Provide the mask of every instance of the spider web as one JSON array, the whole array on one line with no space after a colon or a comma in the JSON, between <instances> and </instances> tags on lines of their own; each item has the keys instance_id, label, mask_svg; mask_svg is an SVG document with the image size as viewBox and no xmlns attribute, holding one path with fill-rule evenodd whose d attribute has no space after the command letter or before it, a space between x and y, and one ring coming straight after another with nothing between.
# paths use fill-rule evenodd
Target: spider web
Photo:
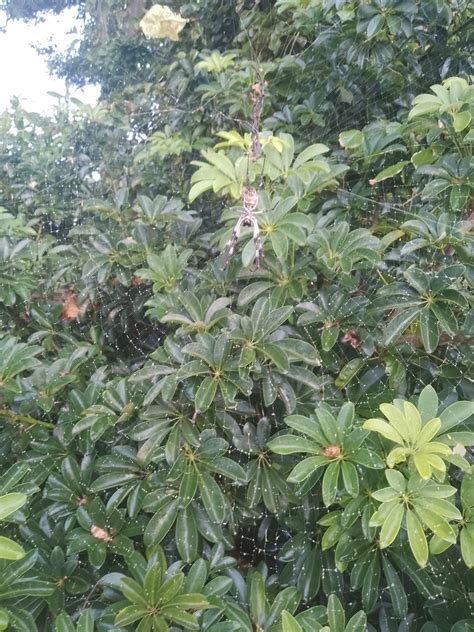
<instances>
[{"instance_id":1,"label":"spider web","mask_svg":"<svg viewBox=\"0 0 474 632\"><path fill-rule=\"evenodd\" d=\"M132 281L126 291L114 296L92 277L83 293L77 297L79 305L87 300L102 305L96 314L98 328L108 331L106 344L120 357L130 357L132 367L137 369L150 362L149 354L162 344L164 337L162 329L151 319L145 316L145 305L151 296L149 287ZM243 526L233 534L234 546L229 552L237 557L242 572L257 565L266 565L270 577L285 567L289 585L295 581L304 561L298 553L292 554L291 547L284 547L294 533L291 526L282 525L275 515L262 506L244 521ZM419 350L412 350L409 344L392 348L394 359L409 370L405 380L411 385L400 394L417 393L427 384L434 384L444 368L454 369L450 383L453 391L460 388L470 398L467 379L456 370L461 352L456 344L446 341L437 350L434 360L422 352L422 362L415 363ZM88 164L89 191L84 193L77 189L74 177L53 183L42 189L29 191L28 206L33 209L38 197L54 200L57 192L64 192L68 199L70 208L63 209L61 219L51 217L45 225L46 231L57 237L58 245L70 245L69 229L77 230L90 224L90 218L82 212L83 203L100 188L100 182L93 182L99 166L99 161ZM390 193L394 196L386 201L375 199L367 192L353 191L344 182L336 190L342 215L350 221L352 209L365 212L369 218L378 215L400 224L410 216L412 201L406 186L390 183ZM275 430L284 429L285 408L277 401L272 405L259 409L222 409L221 414L233 417L242 429L245 423L259 417L257 424L267 417ZM366 385L367 393L362 388L356 393L359 407L368 404L372 388L378 388L381 395L387 387L388 375L382 363L374 363L376 370L368 363L353 380ZM433 603L448 603L448 598L443 590L444 576L457 576L460 559L454 559L452 547L447 554L438 557L428 570L439 590L432 598ZM307 534L313 544L320 542L321 532L315 521L328 512L317 494L311 494L294 512L308 511ZM322 363L315 371L321 383L321 389L314 396L314 403L335 401L334 387L328 386L335 374ZM347 331L342 331L336 344L341 358L347 361L364 355L360 346L352 347L350 341L342 341ZM380 267L374 264L372 269L365 271L364 281L357 290L374 298L374 280L380 272ZM315 141L322 142L343 129L326 118ZM307 340L320 349L321 326L301 326ZM333 570L329 552L321 555L322 583ZM366 328L365 320L355 311L350 315L351 327L356 333ZM241 454L244 434L234 439L229 451L231 456ZM412 581L402 576L409 601L418 593ZM305 297L305 301L317 303L320 291L316 282ZM347 106L354 117L362 113L365 106L361 101ZM263 402L264 398L259 382L255 382L253 400ZM240 266L239 253L242 246L239 242L231 266ZM116 361L117 374L127 374L126 364ZM64 263L75 260L75 254L65 250ZM259 276L245 272L240 277L250 282ZM421 76L416 91L427 90L426 82ZM429 270L436 261L434 254L424 262ZM156 127L162 114L156 110L152 114ZM64 322L63 331L74 330L75 324ZM267 130L275 122L263 119L262 127ZM294 127L293 135L301 135L303 124ZM99 370L95 378L101 382L105 377ZM311 47L300 54L301 59L310 54ZM380 614L384 615L383 603L379 603ZM373 86L373 95L378 95L378 88ZM354 593L353 602L358 602L360 598ZM397 94L395 89L392 97L396 102ZM176 111L182 106L177 100ZM317 599L324 601L320 592ZM31 307L25 302L25 311ZM295 77L290 85L296 86ZM326 80L321 76L320 85ZM270 289L266 295L271 298Z\"/></svg>"}]
</instances>

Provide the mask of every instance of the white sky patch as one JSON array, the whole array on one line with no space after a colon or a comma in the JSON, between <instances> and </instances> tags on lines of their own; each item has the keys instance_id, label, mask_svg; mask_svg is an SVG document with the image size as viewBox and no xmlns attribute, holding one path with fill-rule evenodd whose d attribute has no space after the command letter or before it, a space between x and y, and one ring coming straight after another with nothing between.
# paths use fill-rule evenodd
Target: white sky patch
<instances>
[{"instance_id":1,"label":"white sky patch","mask_svg":"<svg viewBox=\"0 0 474 632\"><path fill-rule=\"evenodd\" d=\"M66 96L66 86L64 80L49 76L46 60L31 47L32 43L44 46L51 44L57 46L60 51L66 50L69 45L80 38L80 23L75 19L76 13L73 9L64 11L60 16L47 15L44 22L39 23L15 21L8 22L6 32L0 34L0 112L9 107L11 98L17 96L26 109L46 114L51 111L58 99L47 94L50 91ZM82 90L70 90L69 96L73 96L84 102L92 104L97 101L99 94L98 86L88 86ZM6 23L4 14L0 10L0 26Z\"/></svg>"}]
</instances>

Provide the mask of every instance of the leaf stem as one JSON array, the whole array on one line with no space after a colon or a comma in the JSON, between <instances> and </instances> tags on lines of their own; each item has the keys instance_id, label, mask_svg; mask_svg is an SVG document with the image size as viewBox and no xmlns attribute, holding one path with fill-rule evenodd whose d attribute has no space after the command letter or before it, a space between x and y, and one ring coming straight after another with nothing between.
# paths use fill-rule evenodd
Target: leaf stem
<instances>
[{"instance_id":1,"label":"leaf stem","mask_svg":"<svg viewBox=\"0 0 474 632\"><path fill-rule=\"evenodd\" d=\"M50 429L54 428L53 424L48 422L36 419L28 415L22 415L5 408L0 408L0 417L6 417L10 421L15 423L19 423L39 426Z\"/></svg>"}]
</instances>

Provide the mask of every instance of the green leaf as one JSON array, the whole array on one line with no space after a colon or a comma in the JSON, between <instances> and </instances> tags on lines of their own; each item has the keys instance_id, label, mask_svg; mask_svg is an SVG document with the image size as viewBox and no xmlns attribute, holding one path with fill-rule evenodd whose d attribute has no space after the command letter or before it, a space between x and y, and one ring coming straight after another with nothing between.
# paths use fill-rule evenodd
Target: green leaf
<instances>
[{"instance_id":1,"label":"green leaf","mask_svg":"<svg viewBox=\"0 0 474 632\"><path fill-rule=\"evenodd\" d=\"M461 553L463 560L468 568L470 569L474 568L474 524L466 525L461 531L460 536L460 541Z\"/></svg>"},{"instance_id":2,"label":"green leaf","mask_svg":"<svg viewBox=\"0 0 474 632\"><path fill-rule=\"evenodd\" d=\"M144 608L148 607L147 606L147 601L143 593L144 592L142 588L136 581L131 578L126 577L121 580L120 589L126 598L137 606Z\"/></svg>"},{"instance_id":3,"label":"green leaf","mask_svg":"<svg viewBox=\"0 0 474 632\"><path fill-rule=\"evenodd\" d=\"M409 543L413 554L418 564L423 567L426 565L428 558L428 546L424 530L420 521L414 511L407 509L406 516L406 524Z\"/></svg>"},{"instance_id":4,"label":"green leaf","mask_svg":"<svg viewBox=\"0 0 474 632\"><path fill-rule=\"evenodd\" d=\"M226 501L220 487L216 482L212 476L205 472L203 472L199 477L199 487L204 507L212 520L220 525L224 522L226 515Z\"/></svg>"},{"instance_id":5,"label":"green leaf","mask_svg":"<svg viewBox=\"0 0 474 632\"><path fill-rule=\"evenodd\" d=\"M338 481L341 467L340 462L332 462L327 467L323 477L322 486L322 495L324 504L327 506L331 505L335 500L338 489Z\"/></svg>"},{"instance_id":6,"label":"green leaf","mask_svg":"<svg viewBox=\"0 0 474 632\"><path fill-rule=\"evenodd\" d=\"M373 179L369 180L369 185L374 185L387 179L393 177L403 171L404 167L410 162L406 160L403 160L392 165L386 168L377 174Z\"/></svg>"},{"instance_id":7,"label":"green leaf","mask_svg":"<svg viewBox=\"0 0 474 632\"><path fill-rule=\"evenodd\" d=\"M458 332L458 324L457 319L454 313L449 304L445 303L434 302L431 307L433 313L437 319L441 328L449 334L449 335L454 337Z\"/></svg>"},{"instance_id":8,"label":"green leaf","mask_svg":"<svg viewBox=\"0 0 474 632\"><path fill-rule=\"evenodd\" d=\"M296 465L290 473L287 480L292 483L301 483L312 474L317 469L329 463L329 459L326 457L321 455L321 456L310 457L305 459Z\"/></svg>"},{"instance_id":9,"label":"green leaf","mask_svg":"<svg viewBox=\"0 0 474 632\"><path fill-rule=\"evenodd\" d=\"M441 420L441 428L440 432L446 432L467 419L472 415L474 415L474 402L464 401L458 401L447 407L439 416Z\"/></svg>"},{"instance_id":10,"label":"green leaf","mask_svg":"<svg viewBox=\"0 0 474 632\"><path fill-rule=\"evenodd\" d=\"M327 613L329 625L332 630L341 630L341 631L345 629L345 615L343 607L339 599L335 594L331 594L328 598Z\"/></svg>"},{"instance_id":11,"label":"green leaf","mask_svg":"<svg viewBox=\"0 0 474 632\"><path fill-rule=\"evenodd\" d=\"M423 343L425 350L429 353L433 353L437 348L439 340L439 329L437 319L432 310L428 306L420 311L419 320L420 318L420 330Z\"/></svg>"},{"instance_id":12,"label":"green leaf","mask_svg":"<svg viewBox=\"0 0 474 632\"><path fill-rule=\"evenodd\" d=\"M471 114L469 110L466 110L452 114L453 122L453 126L456 132L459 133L463 131L471 122Z\"/></svg>"},{"instance_id":13,"label":"green leaf","mask_svg":"<svg viewBox=\"0 0 474 632\"><path fill-rule=\"evenodd\" d=\"M422 422L425 423L430 420L437 416L438 406L438 397L436 392L431 385L426 385L428 386L424 387L419 396L418 403L418 409L421 415Z\"/></svg>"},{"instance_id":14,"label":"green leaf","mask_svg":"<svg viewBox=\"0 0 474 632\"><path fill-rule=\"evenodd\" d=\"M9 493L0 497L0 520L2 520L22 507L26 503L27 497L25 494L19 493Z\"/></svg>"},{"instance_id":15,"label":"green leaf","mask_svg":"<svg viewBox=\"0 0 474 632\"><path fill-rule=\"evenodd\" d=\"M320 454L321 450L319 446L315 444L303 437L292 435L283 435L269 441L267 445L275 453L284 455L296 453L307 453Z\"/></svg>"},{"instance_id":16,"label":"green leaf","mask_svg":"<svg viewBox=\"0 0 474 632\"><path fill-rule=\"evenodd\" d=\"M298 606L301 600L301 596L299 590L295 587L291 586L283 589L276 596L270 608L268 617L265 622L266 626L272 626L282 615L283 611L294 613Z\"/></svg>"},{"instance_id":17,"label":"green leaf","mask_svg":"<svg viewBox=\"0 0 474 632\"><path fill-rule=\"evenodd\" d=\"M376 14L369 22L367 28L367 37L370 38L376 35L382 28L384 24L384 19L382 15Z\"/></svg>"},{"instance_id":18,"label":"green leaf","mask_svg":"<svg viewBox=\"0 0 474 632\"><path fill-rule=\"evenodd\" d=\"M345 632L365 632L367 625L367 617L364 611L359 611L350 618L345 629Z\"/></svg>"},{"instance_id":19,"label":"green leaf","mask_svg":"<svg viewBox=\"0 0 474 632\"><path fill-rule=\"evenodd\" d=\"M406 491L407 486L407 482L405 478L402 473L396 470L388 469L385 471L385 475L390 486L394 490L403 495Z\"/></svg>"},{"instance_id":20,"label":"green leaf","mask_svg":"<svg viewBox=\"0 0 474 632\"><path fill-rule=\"evenodd\" d=\"M382 562L385 578L387 580L389 592L391 597L392 604L396 618L402 619L407 615L408 609L408 602L406 593L402 582L397 571L395 569L386 556L382 556Z\"/></svg>"},{"instance_id":21,"label":"green leaf","mask_svg":"<svg viewBox=\"0 0 474 632\"><path fill-rule=\"evenodd\" d=\"M291 428L315 440L320 445L324 444L326 440L325 436L322 434L319 423L313 418L307 417L300 415L292 415L285 417L285 423Z\"/></svg>"},{"instance_id":22,"label":"green leaf","mask_svg":"<svg viewBox=\"0 0 474 632\"><path fill-rule=\"evenodd\" d=\"M419 307L411 307L398 314L393 318L389 322L385 328L383 334L383 344L388 346L400 336L417 317L420 311Z\"/></svg>"},{"instance_id":23,"label":"green leaf","mask_svg":"<svg viewBox=\"0 0 474 632\"><path fill-rule=\"evenodd\" d=\"M289 363L287 354L283 351L275 344L266 343L261 345L258 347L265 355L269 357L274 365L280 370L284 372L288 371L289 367Z\"/></svg>"},{"instance_id":24,"label":"green leaf","mask_svg":"<svg viewBox=\"0 0 474 632\"><path fill-rule=\"evenodd\" d=\"M277 258L284 262L288 256L288 247L289 249L288 239L284 233L278 230L270 233L270 240L274 251Z\"/></svg>"},{"instance_id":25,"label":"green leaf","mask_svg":"<svg viewBox=\"0 0 474 632\"><path fill-rule=\"evenodd\" d=\"M168 605L163 608L162 612L164 616L174 622L181 626L184 630L189 631L198 631L200 628L199 623L195 616L171 605ZM155 614L155 621L157 617Z\"/></svg>"},{"instance_id":26,"label":"green leaf","mask_svg":"<svg viewBox=\"0 0 474 632\"><path fill-rule=\"evenodd\" d=\"M264 580L260 572L256 571L251 575L250 582L250 597L249 595L250 612L253 620L258 624L262 626L265 621L268 614L268 603L266 597L265 585Z\"/></svg>"},{"instance_id":27,"label":"green leaf","mask_svg":"<svg viewBox=\"0 0 474 632\"><path fill-rule=\"evenodd\" d=\"M366 448L360 448L353 452L347 454L347 459L353 462L364 466L371 469L382 469L385 467L385 463L379 455L375 452Z\"/></svg>"},{"instance_id":28,"label":"green leaf","mask_svg":"<svg viewBox=\"0 0 474 632\"><path fill-rule=\"evenodd\" d=\"M184 470L181 480L179 491L179 498L181 507L186 507L193 499L197 489L198 481L198 477L195 465L191 462L188 462Z\"/></svg>"},{"instance_id":29,"label":"green leaf","mask_svg":"<svg viewBox=\"0 0 474 632\"><path fill-rule=\"evenodd\" d=\"M19 560L24 557L26 553L22 547L18 544L12 540L4 536L0 536L0 559Z\"/></svg>"},{"instance_id":30,"label":"green leaf","mask_svg":"<svg viewBox=\"0 0 474 632\"><path fill-rule=\"evenodd\" d=\"M438 514L428 509L424 506L418 505L415 500L415 511L422 522L434 533L439 537L449 542L456 543L456 533L447 520L446 520Z\"/></svg>"},{"instance_id":31,"label":"green leaf","mask_svg":"<svg viewBox=\"0 0 474 632\"><path fill-rule=\"evenodd\" d=\"M461 498L462 502L466 507L470 508L474 508L474 472L471 468L471 472L465 473L462 481L461 488Z\"/></svg>"},{"instance_id":32,"label":"green leaf","mask_svg":"<svg viewBox=\"0 0 474 632\"><path fill-rule=\"evenodd\" d=\"M299 625L298 621L287 611L285 609L282 613L282 632L303 632L303 628Z\"/></svg>"},{"instance_id":33,"label":"green leaf","mask_svg":"<svg viewBox=\"0 0 474 632\"><path fill-rule=\"evenodd\" d=\"M172 605L180 609L187 610L201 610L209 608L210 604L203 594L195 593L189 593L180 595L173 598L169 605ZM219 577L212 580L208 586L213 582L223 580L226 587L231 587L232 581L227 578ZM216 591L214 592L208 592L209 595L216 594L220 591Z\"/></svg>"},{"instance_id":34,"label":"green leaf","mask_svg":"<svg viewBox=\"0 0 474 632\"><path fill-rule=\"evenodd\" d=\"M236 461L227 457L219 457L205 464L207 469L218 473L234 481L239 484L245 484L247 481L247 476L245 471L240 464Z\"/></svg>"},{"instance_id":35,"label":"green leaf","mask_svg":"<svg viewBox=\"0 0 474 632\"><path fill-rule=\"evenodd\" d=\"M192 507L189 506L179 511L176 523L175 534L176 545L179 553L184 562L191 563L196 559L197 555L198 535L196 521Z\"/></svg>"},{"instance_id":36,"label":"green leaf","mask_svg":"<svg viewBox=\"0 0 474 632\"><path fill-rule=\"evenodd\" d=\"M158 592L160 589L163 571L160 562L156 562L152 567L148 569L143 580L143 590L145 599L149 604L156 605Z\"/></svg>"},{"instance_id":37,"label":"green leaf","mask_svg":"<svg viewBox=\"0 0 474 632\"><path fill-rule=\"evenodd\" d=\"M9 622L9 618L8 613L4 608L0 608L0 632L2 632L7 629Z\"/></svg>"},{"instance_id":38,"label":"green leaf","mask_svg":"<svg viewBox=\"0 0 474 632\"><path fill-rule=\"evenodd\" d=\"M384 522L381 529L379 538L380 548L386 548L395 540L400 530L403 517L405 512L402 504L396 504L389 513Z\"/></svg>"},{"instance_id":39,"label":"green leaf","mask_svg":"<svg viewBox=\"0 0 474 632\"><path fill-rule=\"evenodd\" d=\"M344 365L335 381L335 386L340 389L345 388L363 367L366 363L366 358L354 358Z\"/></svg>"},{"instance_id":40,"label":"green leaf","mask_svg":"<svg viewBox=\"0 0 474 632\"><path fill-rule=\"evenodd\" d=\"M83 610L78 620L76 628L77 628L77 632L93 632L94 628L94 619L92 610L89 608L85 609L87 610Z\"/></svg>"},{"instance_id":41,"label":"green leaf","mask_svg":"<svg viewBox=\"0 0 474 632\"><path fill-rule=\"evenodd\" d=\"M201 383L196 393L195 400L195 405L196 409L200 412L205 412L209 408L213 401L215 397L218 384L217 380L211 377L206 377Z\"/></svg>"},{"instance_id":42,"label":"green leaf","mask_svg":"<svg viewBox=\"0 0 474 632\"><path fill-rule=\"evenodd\" d=\"M324 351L330 351L336 343L339 335L340 329L338 326L333 326L329 327L325 327L321 334L321 344Z\"/></svg>"},{"instance_id":43,"label":"green leaf","mask_svg":"<svg viewBox=\"0 0 474 632\"><path fill-rule=\"evenodd\" d=\"M378 556L373 555L364 577L362 587L362 602L365 610L370 611L374 606L377 600L379 593L379 588L381 569Z\"/></svg>"},{"instance_id":44,"label":"green leaf","mask_svg":"<svg viewBox=\"0 0 474 632\"><path fill-rule=\"evenodd\" d=\"M55 632L75 632L75 627L69 615L63 612L56 618L55 623Z\"/></svg>"},{"instance_id":45,"label":"green leaf","mask_svg":"<svg viewBox=\"0 0 474 632\"><path fill-rule=\"evenodd\" d=\"M424 272L418 268L411 266L403 274L408 283L420 294L422 295L428 292L430 288L430 279L428 275Z\"/></svg>"},{"instance_id":46,"label":"green leaf","mask_svg":"<svg viewBox=\"0 0 474 632\"><path fill-rule=\"evenodd\" d=\"M337 422L339 431L342 435L350 429L354 421L355 409L353 402L346 402L341 408L338 414L337 418Z\"/></svg>"},{"instance_id":47,"label":"green leaf","mask_svg":"<svg viewBox=\"0 0 474 632\"><path fill-rule=\"evenodd\" d=\"M141 619L142 619L148 615L148 611L145 609L132 605L133 606L128 606L119 611L115 619L115 626L127 626Z\"/></svg>"},{"instance_id":48,"label":"green leaf","mask_svg":"<svg viewBox=\"0 0 474 632\"><path fill-rule=\"evenodd\" d=\"M351 129L340 133L339 138L339 142L342 147L349 149L354 149L359 147L363 143L364 139L364 134L360 131L355 129Z\"/></svg>"},{"instance_id":49,"label":"green leaf","mask_svg":"<svg viewBox=\"0 0 474 632\"><path fill-rule=\"evenodd\" d=\"M144 539L146 546L151 546L160 543L170 530L176 519L178 512L179 504L179 500L173 500L162 507L150 520L145 530Z\"/></svg>"},{"instance_id":50,"label":"green leaf","mask_svg":"<svg viewBox=\"0 0 474 632\"><path fill-rule=\"evenodd\" d=\"M359 480L356 467L350 462L344 460L341 464L344 485L347 492L353 497L357 497L359 492Z\"/></svg>"},{"instance_id":51,"label":"green leaf","mask_svg":"<svg viewBox=\"0 0 474 632\"><path fill-rule=\"evenodd\" d=\"M385 421L377 418L373 418L365 421L362 427L367 430L377 432L387 439L394 442L399 444L403 444L403 439L393 426Z\"/></svg>"},{"instance_id":52,"label":"green leaf","mask_svg":"<svg viewBox=\"0 0 474 632\"><path fill-rule=\"evenodd\" d=\"M181 591L184 581L184 574L180 571L174 573L164 581L156 593L154 604L157 606L162 606L166 605L174 599Z\"/></svg>"}]
</instances>

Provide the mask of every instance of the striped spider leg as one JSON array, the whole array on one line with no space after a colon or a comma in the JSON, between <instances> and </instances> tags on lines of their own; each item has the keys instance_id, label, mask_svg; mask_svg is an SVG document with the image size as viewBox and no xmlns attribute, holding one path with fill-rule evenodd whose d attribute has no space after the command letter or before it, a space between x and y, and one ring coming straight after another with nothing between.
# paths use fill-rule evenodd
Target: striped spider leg
<instances>
[{"instance_id":1,"label":"striped spider leg","mask_svg":"<svg viewBox=\"0 0 474 632\"><path fill-rule=\"evenodd\" d=\"M224 259L226 264L234 252L235 246L239 238L242 226L253 227L253 239L255 244L256 254L256 267L259 268L263 255L263 249L260 237L259 225L254 213L258 202L258 192L256 188L244 186L242 190L242 203L243 209L230 237L224 249Z\"/></svg>"}]
</instances>

